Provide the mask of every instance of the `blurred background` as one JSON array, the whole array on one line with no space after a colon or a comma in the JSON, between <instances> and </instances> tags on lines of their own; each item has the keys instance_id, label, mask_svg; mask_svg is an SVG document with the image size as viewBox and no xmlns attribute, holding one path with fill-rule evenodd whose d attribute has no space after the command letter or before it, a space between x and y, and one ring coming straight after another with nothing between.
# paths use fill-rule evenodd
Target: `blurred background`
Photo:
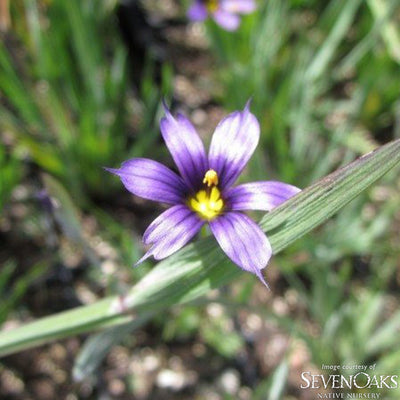
<instances>
[{"instance_id":1,"label":"blurred background","mask_svg":"<svg viewBox=\"0 0 400 400\"><path fill-rule=\"evenodd\" d=\"M303 188L332 171L379 146L400 137L400 8L399 0L259 0L257 12L243 17L238 32L225 32L211 20L196 24L185 17L190 1L166 0L0 0L0 325L6 330L38 318L127 291L154 266L151 260L139 268L131 268L144 251L140 238L147 225L163 210L159 205L132 196L102 166L115 167L130 157L148 157L172 166L172 161L161 139L158 123L162 113L161 101L164 97L174 112L185 112L207 143L218 121L229 112L242 108L251 96L253 110L261 124L261 142L243 177L244 181L279 179ZM400 295L400 182L397 168L325 223L274 258L266 271L270 292L250 274L243 274L238 281L188 305L173 308L132 329L97 344L106 350L90 361L84 358L91 339L85 334L0 359L0 399L11 400L137 399L142 400L316 399L316 390L301 389L301 372L322 373L322 365L376 364L375 375L400 375ZM400 389L375 389L385 399L399 399ZM359 394L372 392L360 389Z\"/></svg>"}]
</instances>

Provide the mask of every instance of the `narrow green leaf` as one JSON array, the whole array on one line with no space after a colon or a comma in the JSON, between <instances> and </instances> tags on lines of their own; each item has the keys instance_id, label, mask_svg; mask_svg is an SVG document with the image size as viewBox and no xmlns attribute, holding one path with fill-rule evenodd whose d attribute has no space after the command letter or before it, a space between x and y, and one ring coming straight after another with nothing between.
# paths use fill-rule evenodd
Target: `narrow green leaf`
<instances>
[{"instance_id":1,"label":"narrow green leaf","mask_svg":"<svg viewBox=\"0 0 400 400\"><path fill-rule=\"evenodd\" d=\"M29 287L36 279L44 274L47 268L47 265L40 264L36 264L26 273L21 276L17 280L12 286L7 294L7 295L0 305L0 325L5 321L8 314L13 310L24 294L25 294Z\"/></svg>"},{"instance_id":2,"label":"narrow green leaf","mask_svg":"<svg viewBox=\"0 0 400 400\"><path fill-rule=\"evenodd\" d=\"M211 238L206 238L188 246L159 264L128 292L126 296L106 298L94 304L81 307L36 321L16 329L0 333L0 356L35 346L48 341L84 332L129 322L134 319L132 312L139 313L164 310L174 304L187 302L205 294L212 288L218 288L242 273L239 268L233 266ZM325 177L265 216L261 222L261 227L268 233L274 252L278 253L298 238L326 220L384 174L400 162L400 139L383 146Z\"/></svg>"},{"instance_id":3,"label":"narrow green leaf","mask_svg":"<svg viewBox=\"0 0 400 400\"><path fill-rule=\"evenodd\" d=\"M95 99L96 103L102 107L104 100L104 92L102 87L99 83L100 66L102 65L101 61L100 47L97 42L92 40L96 33L92 19L95 17L90 13L85 13L84 8L80 5L80 1L72 0L69 2L62 3L66 16L71 27L71 42L76 53L80 69L85 78L83 82L87 85L87 89L91 94L91 98Z\"/></svg>"},{"instance_id":4,"label":"narrow green leaf","mask_svg":"<svg viewBox=\"0 0 400 400\"><path fill-rule=\"evenodd\" d=\"M361 342L366 342L371 336L379 318L382 314L383 308L383 297L378 294L374 295L370 295L363 300L359 307L360 311L357 320L357 325L355 334L358 334L358 337L363 341Z\"/></svg>"},{"instance_id":5,"label":"narrow green leaf","mask_svg":"<svg viewBox=\"0 0 400 400\"><path fill-rule=\"evenodd\" d=\"M277 400L282 399L287 381L289 373L289 361L285 358L275 370L271 379L271 388L268 396L269 400Z\"/></svg>"},{"instance_id":6,"label":"narrow green leaf","mask_svg":"<svg viewBox=\"0 0 400 400\"><path fill-rule=\"evenodd\" d=\"M9 260L4 263L4 264L0 270L0 293L4 292L6 288L6 285L9 283L10 279L16 268L16 264L13 260Z\"/></svg>"},{"instance_id":7,"label":"narrow green leaf","mask_svg":"<svg viewBox=\"0 0 400 400\"><path fill-rule=\"evenodd\" d=\"M396 312L391 318L377 329L372 335L368 337L368 341L366 343L366 347L369 354L375 354L394 347L398 341L398 335L400 328L400 312Z\"/></svg>"},{"instance_id":8,"label":"narrow green leaf","mask_svg":"<svg viewBox=\"0 0 400 400\"><path fill-rule=\"evenodd\" d=\"M332 30L313 60L306 74L307 79L312 80L317 79L327 68L334 55L337 48L349 30L357 11L361 3L361 0L345 1L347 0L341 2L343 5L342 11L338 17Z\"/></svg>"},{"instance_id":9,"label":"narrow green leaf","mask_svg":"<svg viewBox=\"0 0 400 400\"><path fill-rule=\"evenodd\" d=\"M66 237L79 247L81 247L90 261L94 264L99 264L99 259L82 234L83 230L78 209L68 192L65 189L58 181L49 175L43 174L43 180L48 194L54 202L53 213L56 220Z\"/></svg>"},{"instance_id":10,"label":"narrow green leaf","mask_svg":"<svg viewBox=\"0 0 400 400\"><path fill-rule=\"evenodd\" d=\"M117 312L110 312L110 306L117 303L119 299L113 298L107 298L90 305L76 308L72 310L46 317L12 330L4 331L0 333L0 355L4 355L9 354L43 344L53 340L75 335L84 332L131 322L134 316L124 315L119 308Z\"/></svg>"},{"instance_id":11,"label":"narrow green leaf","mask_svg":"<svg viewBox=\"0 0 400 400\"><path fill-rule=\"evenodd\" d=\"M400 63L400 33L398 29L398 25L394 22L387 22L382 30L382 36L387 46L389 53L394 60L398 63ZM377 20L381 18L386 14L392 3L392 2L384 0L368 0L367 2L370 8L372 13Z\"/></svg>"},{"instance_id":12,"label":"narrow green leaf","mask_svg":"<svg viewBox=\"0 0 400 400\"><path fill-rule=\"evenodd\" d=\"M73 376L75 381L81 381L94 373L100 364L113 346L119 343L130 333L144 324L152 317L153 313L146 313L139 316L134 320L125 324L108 329L89 338L85 343L83 348L76 359L73 370Z\"/></svg>"},{"instance_id":13,"label":"narrow green leaf","mask_svg":"<svg viewBox=\"0 0 400 400\"><path fill-rule=\"evenodd\" d=\"M41 125L40 116L36 105L33 99L29 94L32 90L32 89L23 83L17 73L10 55L5 45L0 41L0 94L5 95L7 99L13 106L17 110L18 114L26 123L31 125L40 130Z\"/></svg>"}]
</instances>

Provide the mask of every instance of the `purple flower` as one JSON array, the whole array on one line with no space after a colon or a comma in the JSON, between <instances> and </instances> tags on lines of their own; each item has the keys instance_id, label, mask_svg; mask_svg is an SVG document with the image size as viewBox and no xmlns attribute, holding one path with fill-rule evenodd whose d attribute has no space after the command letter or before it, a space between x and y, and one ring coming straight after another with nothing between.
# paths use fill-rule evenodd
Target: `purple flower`
<instances>
[{"instance_id":1,"label":"purple flower","mask_svg":"<svg viewBox=\"0 0 400 400\"><path fill-rule=\"evenodd\" d=\"M258 225L242 212L246 210L270 210L279 205L301 190L291 185L274 181L266 181L247 183L232 187L252 155L259 141L260 131L258 121L250 111L248 103L242 112L236 111L224 118L218 125L213 135L207 157L202 141L190 121L179 113L175 119L165 106L166 116L160 121L161 133L179 171L180 176L165 166L155 161L142 158L135 158L124 162L119 169L106 169L118 176L129 191L137 196L172 205L152 222L143 235L143 243L151 246L139 263L151 256L158 260L167 257L181 248L195 236L206 222L222 249L233 262L246 271L253 273L266 285L260 270L267 265L272 253L269 241Z\"/></svg>"},{"instance_id":2,"label":"purple flower","mask_svg":"<svg viewBox=\"0 0 400 400\"><path fill-rule=\"evenodd\" d=\"M194 21L202 21L206 19L208 15L212 16L216 23L226 30L233 31L239 27L240 23L240 17L236 14L248 14L252 12L256 9L256 5L255 0L195 0L194 2L187 12L188 18Z\"/></svg>"}]
</instances>

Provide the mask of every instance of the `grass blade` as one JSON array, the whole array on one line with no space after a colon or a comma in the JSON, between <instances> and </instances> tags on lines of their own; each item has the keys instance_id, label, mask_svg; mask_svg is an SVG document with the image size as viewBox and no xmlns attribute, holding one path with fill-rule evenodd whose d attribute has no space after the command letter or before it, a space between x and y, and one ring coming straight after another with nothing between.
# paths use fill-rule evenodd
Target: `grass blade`
<instances>
[{"instance_id":1,"label":"grass blade","mask_svg":"<svg viewBox=\"0 0 400 400\"><path fill-rule=\"evenodd\" d=\"M333 57L337 48L347 33L352 23L358 9L361 3L361 0L354 0L352 1L344 1L342 10L336 21L334 26L328 37L324 42L321 48L313 60L307 72L307 79L312 80L317 79L325 71Z\"/></svg>"}]
</instances>

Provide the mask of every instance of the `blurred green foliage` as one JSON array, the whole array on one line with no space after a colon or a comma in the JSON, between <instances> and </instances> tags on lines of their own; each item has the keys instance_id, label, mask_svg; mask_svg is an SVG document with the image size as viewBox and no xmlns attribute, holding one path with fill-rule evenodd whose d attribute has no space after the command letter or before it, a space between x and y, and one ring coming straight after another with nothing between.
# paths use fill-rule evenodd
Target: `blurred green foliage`
<instances>
[{"instance_id":1,"label":"blurred green foliage","mask_svg":"<svg viewBox=\"0 0 400 400\"><path fill-rule=\"evenodd\" d=\"M1 110L1 127L13 133L19 145L27 149L33 160L44 170L60 178L68 187L76 199L83 201L86 193L106 194L113 181L101 171L102 166L112 165L120 160L121 155L125 156L129 138L126 133L126 113L128 88L126 70L126 52L117 35L115 25L110 18L105 2L72 0L47 3L32 0L11 2L12 12L15 16L15 32L0 43L0 87L5 105ZM107 40L97 40L100 36Z\"/></svg>"},{"instance_id":2,"label":"blurred green foliage","mask_svg":"<svg viewBox=\"0 0 400 400\"><path fill-rule=\"evenodd\" d=\"M400 91L400 83L397 78L400 59L386 50L381 38L399 5L396 0L387 1L383 13L370 13L377 0L363 1L332 0L320 11L323 2L311 2L270 0L260 3L260 11L243 18L241 29L233 34L223 31L212 21L207 22L210 42L220 66L217 74L222 83L218 98L229 110L243 107L244 99L252 98L252 109L261 121L263 147L259 155L272 174L301 186L324 175L338 165L345 163L355 155L370 151L374 146L373 139L379 140L388 126ZM398 37L390 37L393 48L400 49Z\"/></svg>"},{"instance_id":3,"label":"blurred green foliage","mask_svg":"<svg viewBox=\"0 0 400 400\"><path fill-rule=\"evenodd\" d=\"M141 155L152 146L158 135L157 118L159 112L162 92L169 93L171 82L171 68L166 63L162 68L161 86L155 82L151 58L149 59L138 89L139 98L128 96L131 92L127 69L127 52L118 33L116 17L112 15L114 2L92 0L82 1L76 0L47 2L36 0L20 0L10 3L15 25L14 30L6 35L0 45L0 92L3 105L0 109L0 127L13 134L18 146L28 151L31 158L40 168L58 178L65 184L78 203L87 204L88 196L109 197L111 188L117 188L116 180L102 170L103 166L114 166L134 155ZM128 124L135 117L137 121L133 133Z\"/></svg>"},{"instance_id":4,"label":"blurred green foliage","mask_svg":"<svg viewBox=\"0 0 400 400\"><path fill-rule=\"evenodd\" d=\"M13 311L18 308L24 295L26 295L29 288L35 280L41 277L46 271L46 265L38 264L32 266L29 271L23 274L13 281L11 277L15 274L17 265L14 261L7 261L0 270L0 295L1 299L0 312L0 327L4 323Z\"/></svg>"}]
</instances>

